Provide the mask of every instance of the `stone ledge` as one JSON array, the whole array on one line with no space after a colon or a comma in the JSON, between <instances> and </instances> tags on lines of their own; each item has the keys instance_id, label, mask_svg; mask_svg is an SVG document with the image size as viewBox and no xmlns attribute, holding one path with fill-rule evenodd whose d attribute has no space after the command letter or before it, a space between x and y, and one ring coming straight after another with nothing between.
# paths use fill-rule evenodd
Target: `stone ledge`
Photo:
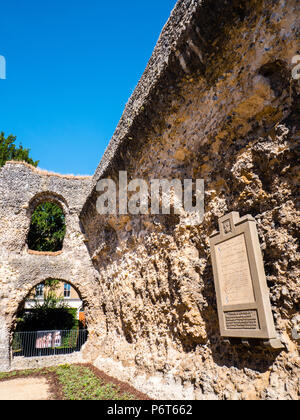
<instances>
[{"instance_id":1,"label":"stone ledge","mask_svg":"<svg viewBox=\"0 0 300 420\"><path fill-rule=\"evenodd\" d=\"M26 162L22 161L7 161L5 165L3 166L10 165L21 165L29 169L33 172L39 175L49 177L55 177L67 179L80 179L78 180L87 179L92 179L92 176L88 175L80 175L66 174L66 175L53 172L41 169L42 168L35 167Z\"/></svg>"},{"instance_id":2,"label":"stone ledge","mask_svg":"<svg viewBox=\"0 0 300 420\"><path fill-rule=\"evenodd\" d=\"M48 252L40 251L28 250L27 253L31 255L42 256L54 256L52 257L58 256L62 254L63 254L63 250L55 252Z\"/></svg>"}]
</instances>

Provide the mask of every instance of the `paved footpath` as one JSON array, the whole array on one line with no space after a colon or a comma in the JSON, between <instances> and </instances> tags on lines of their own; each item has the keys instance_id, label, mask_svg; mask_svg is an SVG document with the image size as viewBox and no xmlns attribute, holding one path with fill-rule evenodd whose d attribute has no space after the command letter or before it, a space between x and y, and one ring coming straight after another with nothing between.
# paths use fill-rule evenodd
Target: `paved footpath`
<instances>
[{"instance_id":1,"label":"paved footpath","mask_svg":"<svg viewBox=\"0 0 300 420\"><path fill-rule=\"evenodd\" d=\"M0 382L0 400L47 400L51 399L51 395L49 391L49 386L45 378L21 378L20 379L16 379Z\"/></svg>"}]
</instances>

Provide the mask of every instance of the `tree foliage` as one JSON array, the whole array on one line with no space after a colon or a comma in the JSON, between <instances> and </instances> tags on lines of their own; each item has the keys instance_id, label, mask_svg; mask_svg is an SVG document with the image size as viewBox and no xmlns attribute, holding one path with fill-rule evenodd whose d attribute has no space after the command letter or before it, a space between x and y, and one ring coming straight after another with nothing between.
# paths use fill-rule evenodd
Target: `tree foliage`
<instances>
[{"instance_id":1,"label":"tree foliage","mask_svg":"<svg viewBox=\"0 0 300 420\"><path fill-rule=\"evenodd\" d=\"M78 327L79 322L76 318L76 309L64 306L56 308L44 307L42 304L41 306L34 308L30 310L25 310L19 315L20 317L17 324L16 331L20 331L24 332L29 331L41 331L64 330L70 330Z\"/></svg>"},{"instance_id":2,"label":"tree foliage","mask_svg":"<svg viewBox=\"0 0 300 420\"><path fill-rule=\"evenodd\" d=\"M61 250L63 245L63 241L66 232L65 217L63 211L57 204L50 202L44 202L37 206L32 215L31 223L28 238L28 246L30 250L49 252L56 252Z\"/></svg>"},{"instance_id":3,"label":"tree foliage","mask_svg":"<svg viewBox=\"0 0 300 420\"><path fill-rule=\"evenodd\" d=\"M7 161L15 160L16 161L23 161L28 163L36 167L40 161L34 161L29 157L30 149L23 148L23 145L17 146L15 145L16 137L11 135L5 138L4 132L0 132L0 167L4 166Z\"/></svg>"}]
</instances>

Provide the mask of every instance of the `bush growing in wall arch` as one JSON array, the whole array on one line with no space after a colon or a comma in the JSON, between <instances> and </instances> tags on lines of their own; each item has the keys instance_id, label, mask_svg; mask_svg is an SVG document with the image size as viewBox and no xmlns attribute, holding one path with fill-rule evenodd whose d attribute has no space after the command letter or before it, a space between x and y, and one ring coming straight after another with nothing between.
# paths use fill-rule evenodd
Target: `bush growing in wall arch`
<instances>
[{"instance_id":1,"label":"bush growing in wall arch","mask_svg":"<svg viewBox=\"0 0 300 420\"><path fill-rule=\"evenodd\" d=\"M53 308L44 308L43 306L29 310L27 309L20 313L19 316L16 331L20 331L24 332L28 331L69 330L76 329L79 327L79 323L76 317L76 309L72 308L65 307Z\"/></svg>"},{"instance_id":2,"label":"bush growing in wall arch","mask_svg":"<svg viewBox=\"0 0 300 420\"><path fill-rule=\"evenodd\" d=\"M66 232L65 217L61 208L56 204L52 202L44 202L37 206L32 215L30 228L27 241L29 249L34 251L51 252L56 252L62 250L64 237Z\"/></svg>"}]
</instances>

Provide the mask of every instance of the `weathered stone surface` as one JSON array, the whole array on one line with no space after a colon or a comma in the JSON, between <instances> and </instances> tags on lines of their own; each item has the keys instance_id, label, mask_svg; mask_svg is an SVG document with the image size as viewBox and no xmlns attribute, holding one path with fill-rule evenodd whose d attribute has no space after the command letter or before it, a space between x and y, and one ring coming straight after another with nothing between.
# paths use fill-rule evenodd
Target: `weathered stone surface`
<instances>
[{"instance_id":1,"label":"weathered stone surface","mask_svg":"<svg viewBox=\"0 0 300 420\"><path fill-rule=\"evenodd\" d=\"M61 365L66 364L74 364L87 362L86 361L83 356L82 352L76 352L74 353L56 356L36 357L17 357L13 359L10 366L10 370L38 369L48 367Z\"/></svg>"}]
</instances>

